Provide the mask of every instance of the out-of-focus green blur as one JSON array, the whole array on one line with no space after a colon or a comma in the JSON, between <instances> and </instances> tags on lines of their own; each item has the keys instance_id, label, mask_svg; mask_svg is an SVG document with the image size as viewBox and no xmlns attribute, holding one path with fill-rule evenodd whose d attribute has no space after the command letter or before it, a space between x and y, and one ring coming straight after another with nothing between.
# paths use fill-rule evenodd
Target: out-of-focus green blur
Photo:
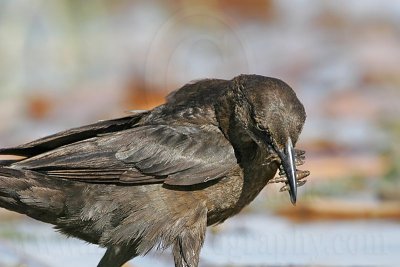
<instances>
[{"instance_id":1,"label":"out-of-focus green blur","mask_svg":"<svg viewBox=\"0 0 400 267\"><path fill-rule=\"evenodd\" d=\"M285 218L295 225L323 219L330 222L340 220L362 222L379 219L397 222L400 218L400 25L400 2L387 0L322 1L318 0L252 0L170 1L152 0L78 1L74 0L44 1L0 1L0 147L20 144L65 129L96 121L125 115L128 110L151 108L163 102L166 95L189 81L205 78L231 78L242 73L252 73L280 78L292 86L305 106L308 116L298 147L307 151L307 163L299 168L312 171L309 180L301 190L297 208L291 207L287 193L279 193L279 185L269 185L235 224L246 223L247 217L256 214L268 214L272 219ZM3 241L15 247L15 240L20 240L16 250L27 253L26 244L17 237L20 229L8 228L9 220L25 219L0 209L0 220L8 221L0 227L0 248ZM322 260L327 255L319 253L323 257L321 262L314 258L284 262L278 256L268 264L330 264ZM222 257L223 250L220 256L209 259L210 264L222 264L254 263L255 256L236 261ZM366 262L391 264L377 252L374 259ZM46 257L35 255L41 261L49 264L53 251L49 250ZM389 252L400 252L400 244L391 244ZM358 257L348 257L350 263L363 265L365 261L354 261ZM19 256L14 256L6 265L11 266Z\"/></svg>"}]
</instances>

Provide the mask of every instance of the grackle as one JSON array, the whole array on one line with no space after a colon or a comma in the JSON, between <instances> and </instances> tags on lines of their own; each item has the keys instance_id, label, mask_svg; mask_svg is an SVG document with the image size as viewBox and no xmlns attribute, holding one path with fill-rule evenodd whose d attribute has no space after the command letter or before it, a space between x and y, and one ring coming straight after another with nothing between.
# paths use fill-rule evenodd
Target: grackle
<instances>
[{"instance_id":1,"label":"grackle","mask_svg":"<svg viewBox=\"0 0 400 267\"><path fill-rule=\"evenodd\" d=\"M268 183L283 183L282 191L289 190L291 202L296 204L297 186L304 184L309 172L295 169L305 160L304 151L294 149L306 118L305 109L292 89L281 80L255 75L240 75L231 80L207 79L187 84L168 96L166 103L149 111L138 112L122 118L104 121L59 133L16 147L1 149L0 154L23 156L20 160L0 162L0 206L54 225L59 232L108 248L98 267L118 267L136 256L145 254L154 248L163 249L171 247L176 267L197 266L207 226L221 223L238 212L253 200ZM278 171L280 176L273 178Z\"/></svg>"}]
</instances>

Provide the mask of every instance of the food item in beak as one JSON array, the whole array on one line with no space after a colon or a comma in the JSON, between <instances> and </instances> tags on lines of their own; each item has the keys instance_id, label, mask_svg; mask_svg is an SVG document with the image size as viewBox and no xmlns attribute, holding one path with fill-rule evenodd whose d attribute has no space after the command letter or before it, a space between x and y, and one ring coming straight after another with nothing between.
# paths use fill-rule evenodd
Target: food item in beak
<instances>
[{"instance_id":1,"label":"food item in beak","mask_svg":"<svg viewBox=\"0 0 400 267\"><path fill-rule=\"evenodd\" d=\"M310 172L308 171L297 170L297 166L304 164L305 156L305 151L301 150L294 149L291 140L289 138L285 148L285 153L279 153L279 157L281 158L281 164L279 168L279 176L272 179L267 183L286 183L280 190L281 192L285 191L289 191L291 201L294 206L297 199L297 187L303 185L308 181L303 179L310 175Z\"/></svg>"}]
</instances>

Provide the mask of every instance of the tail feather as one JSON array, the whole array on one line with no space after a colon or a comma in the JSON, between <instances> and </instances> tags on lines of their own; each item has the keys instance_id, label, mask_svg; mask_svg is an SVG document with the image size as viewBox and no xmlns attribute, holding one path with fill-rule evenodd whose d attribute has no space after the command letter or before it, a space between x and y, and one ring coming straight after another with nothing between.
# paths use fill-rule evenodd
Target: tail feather
<instances>
[{"instance_id":1,"label":"tail feather","mask_svg":"<svg viewBox=\"0 0 400 267\"><path fill-rule=\"evenodd\" d=\"M0 207L1 207L20 213L25 214L33 218L50 223L54 223L57 218L62 214L64 210L65 196L60 187L50 179L39 173L27 170L20 170L4 167L0 167Z\"/></svg>"}]
</instances>

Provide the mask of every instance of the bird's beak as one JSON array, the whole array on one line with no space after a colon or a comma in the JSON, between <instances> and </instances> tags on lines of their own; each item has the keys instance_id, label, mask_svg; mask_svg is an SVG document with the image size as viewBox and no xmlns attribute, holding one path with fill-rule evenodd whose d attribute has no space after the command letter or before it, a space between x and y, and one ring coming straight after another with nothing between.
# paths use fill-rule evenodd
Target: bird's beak
<instances>
[{"instance_id":1,"label":"bird's beak","mask_svg":"<svg viewBox=\"0 0 400 267\"><path fill-rule=\"evenodd\" d=\"M281 158L281 163L284 171L288 180L290 199L293 205L296 205L297 193L296 168L295 159L296 154L295 153L291 139L289 137L286 143L285 147L284 152L279 153L279 157Z\"/></svg>"}]
</instances>

